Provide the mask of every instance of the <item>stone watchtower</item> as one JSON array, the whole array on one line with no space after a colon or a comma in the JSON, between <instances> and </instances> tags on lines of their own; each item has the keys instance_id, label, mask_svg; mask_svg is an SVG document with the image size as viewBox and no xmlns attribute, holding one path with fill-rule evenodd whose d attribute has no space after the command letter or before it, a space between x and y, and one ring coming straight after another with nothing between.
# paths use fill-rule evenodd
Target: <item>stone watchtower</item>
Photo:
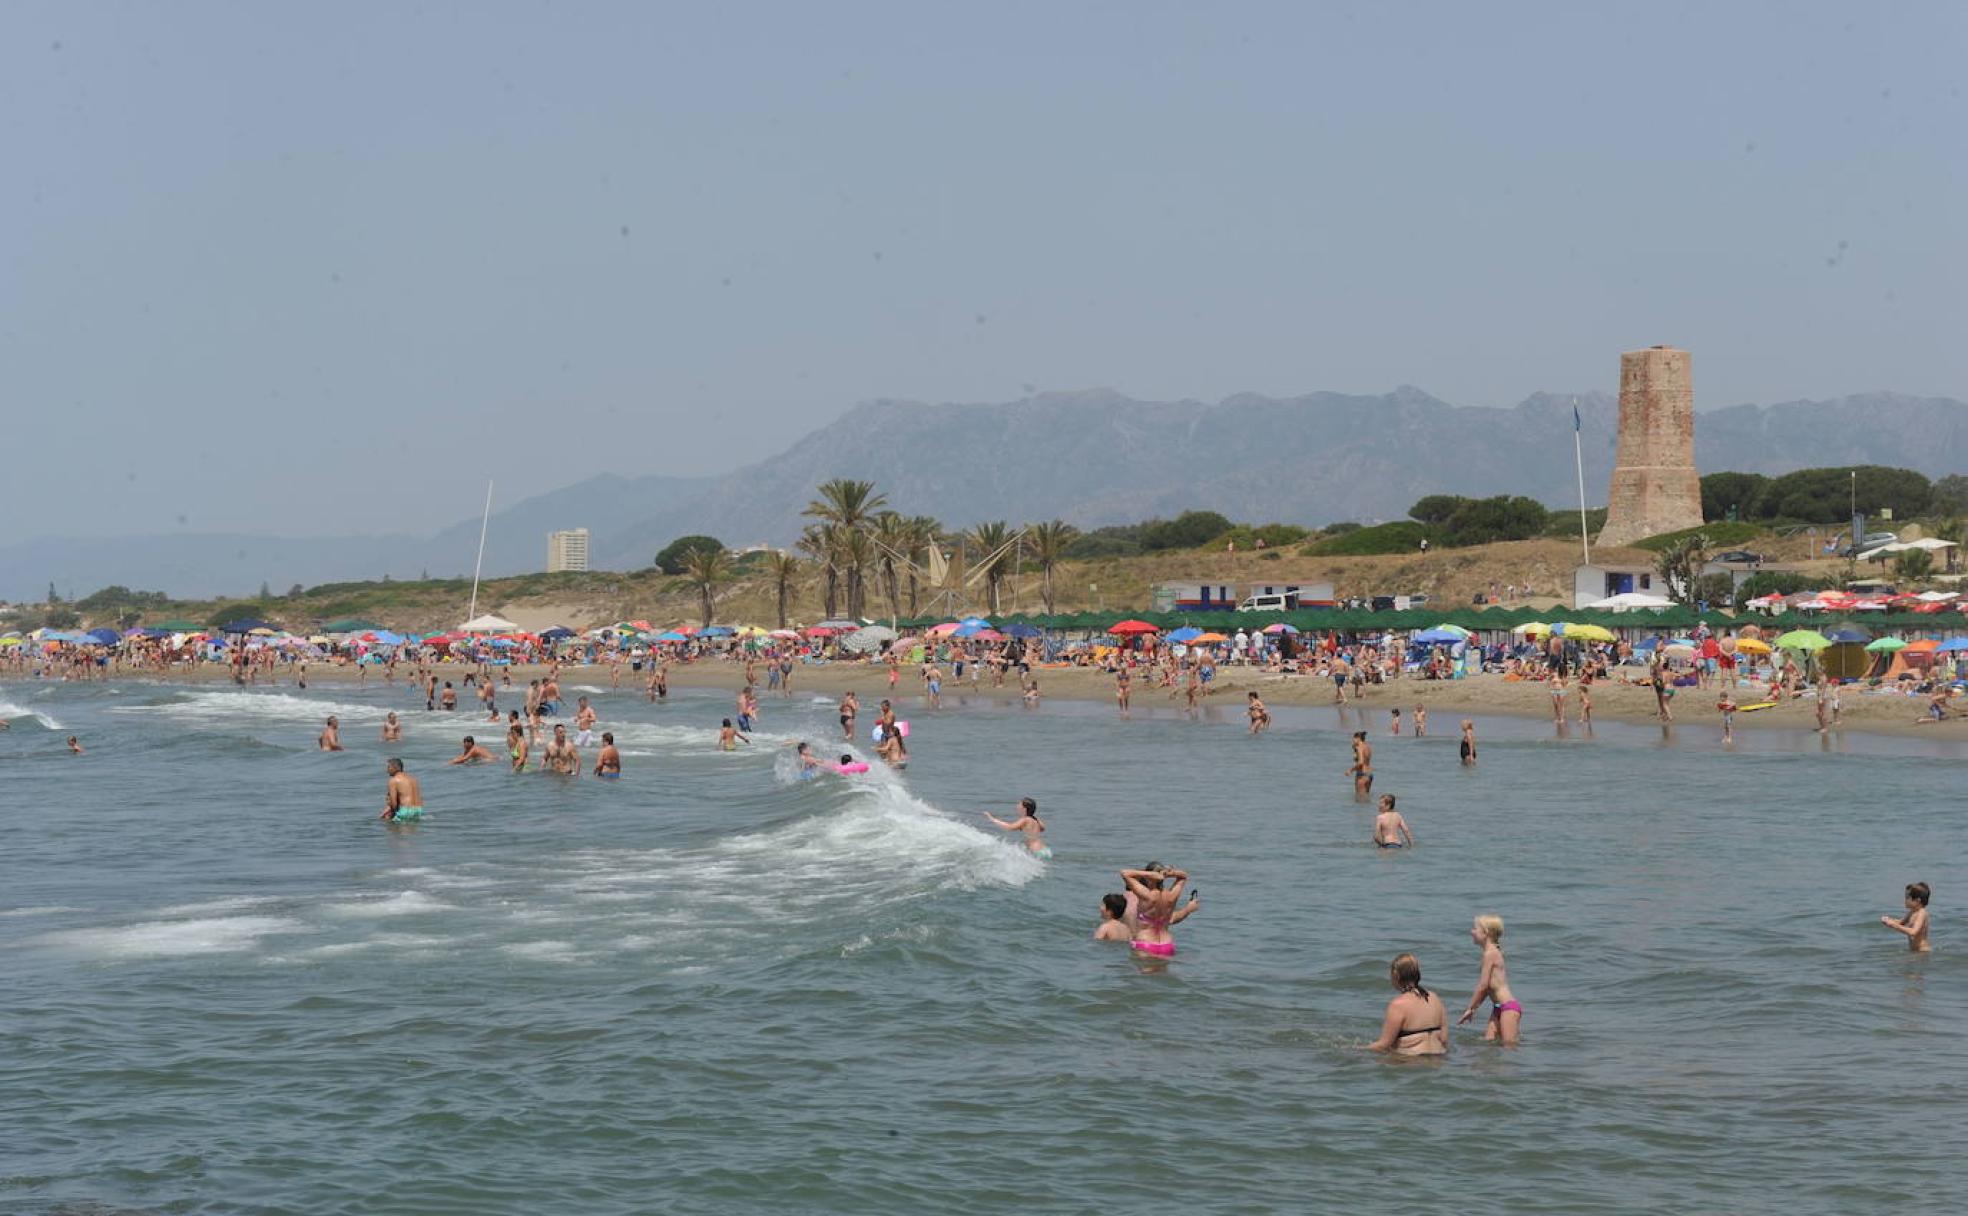
<instances>
[{"instance_id":1,"label":"stone watchtower","mask_svg":"<svg viewBox=\"0 0 1968 1216\"><path fill-rule=\"evenodd\" d=\"M1695 527L1703 523L1699 480L1695 461L1690 353L1663 345L1622 354L1618 414L1616 463L1610 483L1607 521L1597 540L1600 545L1621 545L1654 535Z\"/></svg>"}]
</instances>

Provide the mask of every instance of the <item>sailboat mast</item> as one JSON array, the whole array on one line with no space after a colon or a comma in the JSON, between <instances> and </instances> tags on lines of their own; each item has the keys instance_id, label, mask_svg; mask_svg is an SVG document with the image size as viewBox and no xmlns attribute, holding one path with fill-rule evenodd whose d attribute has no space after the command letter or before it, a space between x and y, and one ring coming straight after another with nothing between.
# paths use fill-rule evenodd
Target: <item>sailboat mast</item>
<instances>
[{"instance_id":1,"label":"sailboat mast","mask_svg":"<svg viewBox=\"0 0 1968 1216\"><path fill-rule=\"evenodd\" d=\"M481 534L475 562L473 581L467 620L476 620L476 601L482 568L483 556L489 522L489 514L493 492L493 482L489 480L481 527Z\"/></svg>"}]
</instances>

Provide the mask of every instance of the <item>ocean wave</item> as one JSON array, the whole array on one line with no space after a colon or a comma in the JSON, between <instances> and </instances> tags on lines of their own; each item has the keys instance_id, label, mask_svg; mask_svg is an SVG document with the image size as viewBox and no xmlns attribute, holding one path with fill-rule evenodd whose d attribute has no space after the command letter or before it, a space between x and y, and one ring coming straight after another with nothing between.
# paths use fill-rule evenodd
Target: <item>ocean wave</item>
<instances>
[{"instance_id":1,"label":"ocean wave","mask_svg":"<svg viewBox=\"0 0 1968 1216\"><path fill-rule=\"evenodd\" d=\"M272 916L246 916L146 922L125 926L57 931L32 939L29 944L65 949L104 959L132 959L242 952L255 948L263 937L304 931L307 927L292 918Z\"/></svg>"},{"instance_id":2,"label":"ocean wave","mask_svg":"<svg viewBox=\"0 0 1968 1216\"><path fill-rule=\"evenodd\" d=\"M27 722L31 722L48 731L60 731L66 729L62 723L46 712L21 706L12 702L0 701L0 719L6 720L17 727Z\"/></svg>"}]
</instances>

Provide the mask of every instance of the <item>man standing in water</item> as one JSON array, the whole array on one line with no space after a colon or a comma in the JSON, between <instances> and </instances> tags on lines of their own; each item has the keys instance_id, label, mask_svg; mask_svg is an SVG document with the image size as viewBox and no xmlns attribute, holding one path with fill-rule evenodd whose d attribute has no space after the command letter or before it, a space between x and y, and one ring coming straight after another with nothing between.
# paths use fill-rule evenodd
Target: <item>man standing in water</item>
<instances>
[{"instance_id":1,"label":"man standing in water","mask_svg":"<svg viewBox=\"0 0 1968 1216\"><path fill-rule=\"evenodd\" d=\"M594 740L593 731L598 715L590 705L588 697L584 695L578 699L575 723L577 731L576 744L583 747L592 745Z\"/></svg>"},{"instance_id":2,"label":"man standing in water","mask_svg":"<svg viewBox=\"0 0 1968 1216\"><path fill-rule=\"evenodd\" d=\"M859 708L858 699L853 691L849 690L843 694L839 707L839 718L843 733L843 740L853 742L855 722Z\"/></svg>"},{"instance_id":3,"label":"man standing in water","mask_svg":"<svg viewBox=\"0 0 1968 1216\"><path fill-rule=\"evenodd\" d=\"M565 724L555 724L553 738L544 751L544 770L563 776L571 776L577 772L579 765L578 753L567 737Z\"/></svg>"},{"instance_id":4,"label":"man standing in water","mask_svg":"<svg viewBox=\"0 0 1968 1216\"><path fill-rule=\"evenodd\" d=\"M1363 800L1370 794L1373 778L1371 745L1367 740L1367 731L1356 731L1353 736L1353 764L1345 772L1354 777L1356 800Z\"/></svg>"},{"instance_id":5,"label":"man standing in water","mask_svg":"<svg viewBox=\"0 0 1968 1216\"><path fill-rule=\"evenodd\" d=\"M339 740L339 727L338 718L331 715L326 720L325 728L318 737L318 750L338 752L344 750Z\"/></svg>"},{"instance_id":6,"label":"man standing in water","mask_svg":"<svg viewBox=\"0 0 1968 1216\"><path fill-rule=\"evenodd\" d=\"M392 822L406 822L421 819L424 813L419 782L404 771L403 762L398 758L391 758L386 763L388 778L386 793L386 808L379 818Z\"/></svg>"}]
</instances>

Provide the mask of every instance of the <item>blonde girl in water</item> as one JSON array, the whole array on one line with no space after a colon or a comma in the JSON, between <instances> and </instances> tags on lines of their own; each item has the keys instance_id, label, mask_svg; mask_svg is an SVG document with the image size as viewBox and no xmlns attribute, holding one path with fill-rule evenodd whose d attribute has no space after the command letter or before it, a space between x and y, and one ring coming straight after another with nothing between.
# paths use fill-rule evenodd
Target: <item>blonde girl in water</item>
<instances>
[{"instance_id":1,"label":"blonde girl in water","mask_svg":"<svg viewBox=\"0 0 1968 1216\"><path fill-rule=\"evenodd\" d=\"M1422 986L1420 966L1414 954L1404 953L1395 957L1390 964L1390 981L1398 994L1387 1004L1380 1036L1369 1046L1371 1050L1406 1055L1442 1055L1449 1050L1445 1008L1440 997Z\"/></svg>"},{"instance_id":2,"label":"blonde girl in water","mask_svg":"<svg viewBox=\"0 0 1968 1216\"><path fill-rule=\"evenodd\" d=\"M1498 1041L1505 1045L1517 1045L1523 1008L1514 998L1507 979L1504 956L1500 943L1504 928L1502 918L1492 914L1475 916L1470 930L1472 940L1482 951L1481 973L1468 1005L1456 1025L1468 1024L1486 998L1492 1002L1492 1009L1484 1034L1485 1041Z\"/></svg>"}]
</instances>

